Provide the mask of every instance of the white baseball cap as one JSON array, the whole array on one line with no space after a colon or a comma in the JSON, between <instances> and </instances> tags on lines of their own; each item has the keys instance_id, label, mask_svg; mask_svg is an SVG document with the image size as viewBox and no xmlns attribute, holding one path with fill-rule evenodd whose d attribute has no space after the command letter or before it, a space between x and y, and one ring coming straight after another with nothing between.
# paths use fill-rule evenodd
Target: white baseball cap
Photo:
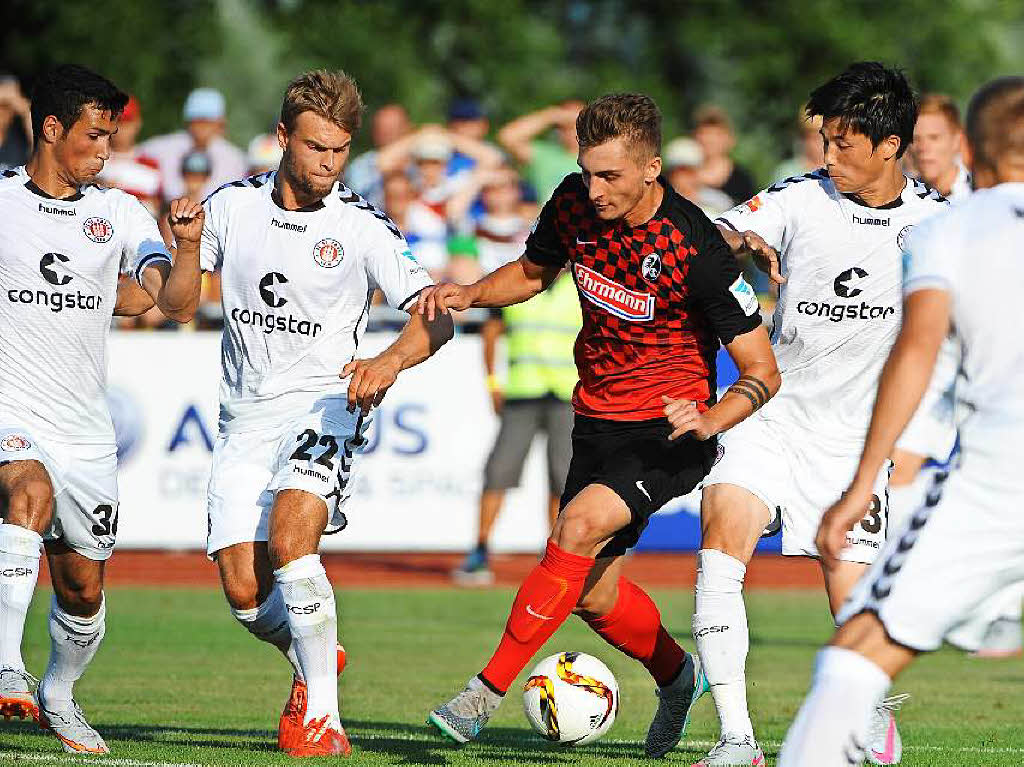
<instances>
[{"instance_id":1,"label":"white baseball cap","mask_svg":"<svg viewBox=\"0 0 1024 767\"><path fill-rule=\"evenodd\" d=\"M219 120L224 118L226 114L226 106L224 97L220 91L212 88L197 88L190 93L184 105L183 114L186 122L197 120Z\"/></svg>"},{"instance_id":2,"label":"white baseball cap","mask_svg":"<svg viewBox=\"0 0 1024 767\"><path fill-rule=\"evenodd\" d=\"M678 137L667 144L663 153L664 165L668 169L683 167L698 168L703 164L703 152L699 144L693 139L686 137Z\"/></svg>"}]
</instances>

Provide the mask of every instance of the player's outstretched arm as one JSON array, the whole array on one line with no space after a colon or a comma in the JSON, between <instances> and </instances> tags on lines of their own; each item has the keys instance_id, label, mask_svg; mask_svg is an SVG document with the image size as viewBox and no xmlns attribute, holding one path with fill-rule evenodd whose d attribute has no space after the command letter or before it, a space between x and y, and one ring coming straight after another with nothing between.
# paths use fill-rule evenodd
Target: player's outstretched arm
<instances>
[{"instance_id":1,"label":"player's outstretched arm","mask_svg":"<svg viewBox=\"0 0 1024 767\"><path fill-rule=\"evenodd\" d=\"M143 314L154 306L154 301L147 291L142 288L134 280L122 275L119 279L115 305L113 313L116 316L138 316Z\"/></svg>"},{"instance_id":2,"label":"player's outstretched arm","mask_svg":"<svg viewBox=\"0 0 1024 767\"><path fill-rule=\"evenodd\" d=\"M914 414L928 386L940 347L948 332L950 323L951 296L946 290L927 289L911 292L905 300L902 326L882 371L870 425L861 458L852 483L840 500L824 513L815 542L825 564L834 563L845 546L846 534L865 515L879 471L892 453L898 438Z\"/></svg>"},{"instance_id":3,"label":"player's outstretched arm","mask_svg":"<svg viewBox=\"0 0 1024 767\"><path fill-rule=\"evenodd\" d=\"M350 411L358 407L367 413L372 406L379 405L401 371L414 366L430 357L454 335L453 319L448 315L438 315L431 320L413 311L408 321L395 342L374 358L352 360L346 364L340 375L341 379L351 376L348 393Z\"/></svg>"},{"instance_id":4,"label":"player's outstretched arm","mask_svg":"<svg viewBox=\"0 0 1024 767\"><path fill-rule=\"evenodd\" d=\"M738 258L751 258L756 266L762 271L768 274L772 281L780 285L787 281L781 272L779 252L754 231L738 231L719 224L717 228L734 256Z\"/></svg>"},{"instance_id":5,"label":"player's outstretched arm","mask_svg":"<svg viewBox=\"0 0 1024 767\"><path fill-rule=\"evenodd\" d=\"M189 322L194 316L199 304L201 284L201 272L199 262L200 244L205 217L205 213L201 205L186 198L180 198L171 201L168 221L177 245L173 265L160 261L145 269L142 275L142 285L166 317L180 323Z\"/></svg>"},{"instance_id":6,"label":"player's outstretched arm","mask_svg":"<svg viewBox=\"0 0 1024 767\"><path fill-rule=\"evenodd\" d=\"M539 265L524 255L519 259L506 264L475 283L468 285L461 285L453 283L442 283L426 288L420 294L414 311L432 321L436 314L446 314L450 311L459 311L474 307L494 308L507 306L528 300L548 287L558 275L560 268Z\"/></svg>"},{"instance_id":7,"label":"player's outstretched arm","mask_svg":"<svg viewBox=\"0 0 1024 767\"><path fill-rule=\"evenodd\" d=\"M740 376L718 403L703 413L699 413L695 401L663 397L666 415L674 429L669 438L673 440L688 433L700 440L705 440L730 428L760 409L779 390L781 379L768 334L762 325L748 332L737 336L725 347L737 366Z\"/></svg>"}]
</instances>

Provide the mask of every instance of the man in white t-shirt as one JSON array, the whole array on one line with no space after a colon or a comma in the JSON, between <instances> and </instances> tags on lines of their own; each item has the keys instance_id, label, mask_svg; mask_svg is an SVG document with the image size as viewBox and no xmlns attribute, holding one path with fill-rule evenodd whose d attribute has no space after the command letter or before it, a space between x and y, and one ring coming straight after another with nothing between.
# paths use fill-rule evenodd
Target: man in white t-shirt
<instances>
[{"instance_id":1,"label":"man in white t-shirt","mask_svg":"<svg viewBox=\"0 0 1024 767\"><path fill-rule=\"evenodd\" d=\"M772 322L772 340L783 381L780 392L759 411L721 437L722 456L707 477L702 497L702 547L699 553L693 632L722 724L721 741L698 765L759 764L764 757L756 742L747 708L744 666L749 643L742 588L747 564L762 533L781 532L783 555L819 557L813 538L821 515L850 481L866 432L879 372L900 325L901 245L915 225L948 205L935 191L901 174L898 161L911 141L917 101L903 74L873 62L858 62L811 93L807 115L823 117L824 169L781 181L716 220L735 254L771 259L771 274L782 286ZM840 560L822 569L833 615L886 541L886 469L874 476L872 494ZM895 730L891 701L878 711L878 728ZM880 744L876 763L895 763Z\"/></svg>"},{"instance_id":2,"label":"man in white t-shirt","mask_svg":"<svg viewBox=\"0 0 1024 767\"><path fill-rule=\"evenodd\" d=\"M208 497L208 554L217 561L232 614L257 638L275 645L291 662L294 673L292 692L279 723L278 744L292 756L345 755L351 750L340 720L336 676L344 654L337 642L337 622L333 591L317 552L321 534L345 527L344 505L355 455L365 444L371 409L380 402L401 371L426 359L453 335L449 316L430 321L414 314L393 345L372 359L356 359L374 291L380 289L391 306L408 310L431 279L413 257L401 232L386 215L338 182L363 105L355 82L344 73L320 70L301 75L287 87L277 132L284 153L278 170L225 185L207 198L201 257L203 269L221 272L223 319L220 433L215 447Z\"/></svg>"},{"instance_id":3,"label":"man in white t-shirt","mask_svg":"<svg viewBox=\"0 0 1024 767\"><path fill-rule=\"evenodd\" d=\"M860 764L866 747L869 713L897 675L921 653L936 650L951 633L975 620L978 609L1009 586L1024 584L1024 497L1019 478L1024 438L1024 348L1015 301L1001 300L1006 288L1019 280L1024 239L1024 76L993 80L976 93L967 112L968 159L977 192L966 201L924 225L907 240L908 265L903 326L885 365L867 439L855 474L843 497L824 514L816 540L823 557L833 562L843 549L848 532L859 520L874 479L925 392L941 344L951 330L963 347L965 376L956 391L966 413L960 427L962 455L959 464L937 476L925 504L897 531L837 617L841 627L818 657L811 689L789 731L779 759L779 767L846 767Z\"/></svg>"},{"instance_id":4,"label":"man in white t-shirt","mask_svg":"<svg viewBox=\"0 0 1024 767\"><path fill-rule=\"evenodd\" d=\"M155 304L172 320L188 322L200 300L199 241L203 223L202 207L185 199L171 202L170 225L178 244L174 266L153 219L132 195L92 184L110 154L110 140L128 98L103 76L70 64L50 71L37 80L31 107L35 150L26 167L3 171L0 184L0 320L0 482L0 716L33 717L60 739L65 750L74 753L108 753L104 740L87 722L73 695L73 687L97 651L105 631L104 566L114 546L118 520L115 437L106 400L107 336L113 314L140 314ZM20 653L26 616L37 579L43 541L54 592L49 611L50 661L35 693ZM128 275L134 280L119 286L118 275Z\"/></svg>"}]
</instances>

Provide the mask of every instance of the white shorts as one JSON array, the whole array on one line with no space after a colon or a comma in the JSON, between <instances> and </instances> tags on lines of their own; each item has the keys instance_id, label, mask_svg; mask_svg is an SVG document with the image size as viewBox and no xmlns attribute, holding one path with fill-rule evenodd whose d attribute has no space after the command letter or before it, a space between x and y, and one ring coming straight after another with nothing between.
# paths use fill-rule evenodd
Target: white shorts
<instances>
[{"instance_id":1,"label":"white shorts","mask_svg":"<svg viewBox=\"0 0 1024 767\"><path fill-rule=\"evenodd\" d=\"M118 519L117 459L115 445L68 444L50 440L45 445L39 443L26 427L8 422L0 425L0 464L22 460L34 460L42 463L50 478L54 493L54 513L50 528L42 537L47 541L61 541L73 550L91 560L102 561L110 557L115 543Z\"/></svg>"},{"instance_id":2,"label":"white shorts","mask_svg":"<svg viewBox=\"0 0 1024 767\"><path fill-rule=\"evenodd\" d=\"M294 417L278 428L220 435L215 444L208 493L208 555L238 543L268 540L269 519L276 492L285 489L303 490L323 499L329 511L328 532L338 532L347 524L342 508L348 497L354 456L368 443L364 435L371 417L348 413L346 399L319 400L317 410Z\"/></svg>"},{"instance_id":3,"label":"white shorts","mask_svg":"<svg viewBox=\"0 0 1024 767\"><path fill-rule=\"evenodd\" d=\"M891 537L878 560L859 582L836 618L839 624L864 611L876 613L891 640L919 651L936 650L946 638L966 649L977 649L989 620L993 597L999 599L1024 581L1024 492L1010 483L995 484L982 461L970 474L963 469L937 473L925 503Z\"/></svg>"},{"instance_id":4,"label":"white shorts","mask_svg":"<svg viewBox=\"0 0 1024 767\"><path fill-rule=\"evenodd\" d=\"M823 512L835 502L849 485L859 461L859 455L845 450L839 451L825 439L804 430L784 429L756 414L735 426L720 437L721 457L704 481L704 487L716 484L731 484L745 489L760 499L774 515L765 535L782 532L782 554L792 556L819 556L814 542ZM876 479L875 494L865 517L847 536L848 546L840 556L844 560L869 564L875 560L885 541L888 521L887 483L889 471L887 466Z\"/></svg>"}]
</instances>

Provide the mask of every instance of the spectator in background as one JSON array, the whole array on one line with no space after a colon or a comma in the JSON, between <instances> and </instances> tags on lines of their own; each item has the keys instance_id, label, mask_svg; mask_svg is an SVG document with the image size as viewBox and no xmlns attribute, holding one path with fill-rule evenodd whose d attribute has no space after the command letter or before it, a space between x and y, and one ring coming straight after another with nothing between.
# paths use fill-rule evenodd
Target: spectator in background
<instances>
[{"instance_id":1,"label":"spectator in background","mask_svg":"<svg viewBox=\"0 0 1024 767\"><path fill-rule=\"evenodd\" d=\"M420 201L432 209L443 218L447 218L447 202L464 185L470 182L471 172L465 171L453 176L448 174L449 163L455 152L473 161L474 167L484 170L499 167L504 159L500 150L483 141L464 134L455 133L435 125L428 125L379 150L377 157L378 168L386 176L396 172L402 172L411 175L417 188Z\"/></svg>"},{"instance_id":2,"label":"spectator in background","mask_svg":"<svg viewBox=\"0 0 1024 767\"><path fill-rule=\"evenodd\" d=\"M253 138L248 145L246 154L247 176L257 175L277 169L284 152L276 135L268 134L260 134Z\"/></svg>"},{"instance_id":3,"label":"spectator in background","mask_svg":"<svg viewBox=\"0 0 1024 767\"><path fill-rule=\"evenodd\" d=\"M824 167L824 143L820 132L822 125L822 119L819 115L809 119L802 108L797 117L796 126L797 135L794 141L793 156L779 164L773 172L772 180L779 180L802 175L820 168Z\"/></svg>"},{"instance_id":4,"label":"spectator in background","mask_svg":"<svg viewBox=\"0 0 1024 767\"><path fill-rule=\"evenodd\" d=\"M184 187L184 196L194 200L203 200L203 190L208 186L212 171L212 163L208 154L200 150L191 150L182 159L180 171Z\"/></svg>"},{"instance_id":5,"label":"spectator in background","mask_svg":"<svg viewBox=\"0 0 1024 767\"><path fill-rule=\"evenodd\" d=\"M110 155L97 179L101 185L118 188L138 198L159 223L166 241L170 239L170 232L162 216L162 201L161 176L155 161L142 155L136 142L142 127L141 107L135 96L130 97L118 121L118 129L110 138Z\"/></svg>"},{"instance_id":6,"label":"spectator in background","mask_svg":"<svg viewBox=\"0 0 1024 767\"><path fill-rule=\"evenodd\" d=\"M156 160L161 171L164 198L171 199L184 195L184 183L181 173L182 160L189 151L196 149L206 152L211 162L211 174L203 192L204 197L225 183L245 177L246 158L244 153L225 138L226 112L224 96L213 88L199 88L192 91L186 100L183 111L185 130L152 138L143 143L140 148L143 154Z\"/></svg>"},{"instance_id":7,"label":"spectator in background","mask_svg":"<svg viewBox=\"0 0 1024 767\"><path fill-rule=\"evenodd\" d=\"M378 207L384 207L383 175L379 167L378 154L380 149L396 142L412 133L412 126L405 108L401 105L392 103L380 107L373 115L371 127L371 137L374 148L364 152L350 161L345 170L345 183L350 188Z\"/></svg>"},{"instance_id":8,"label":"spectator in background","mask_svg":"<svg viewBox=\"0 0 1024 767\"><path fill-rule=\"evenodd\" d=\"M969 173L960 158L963 141L963 135L959 110L951 98L942 94L927 94L921 98L919 111L910 148L918 177L950 200L970 195L971 185Z\"/></svg>"},{"instance_id":9,"label":"spectator in background","mask_svg":"<svg viewBox=\"0 0 1024 767\"><path fill-rule=\"evenodd\" d=\"M28 159L32 144L32 134L30 108L29 102L22 93L19 82L15 76L0 74L0 170L23 165Z\"/></svg>"},{"instance_id":10,"label":"spectator in background","mask_svg":"<svg viewBox=\"0 0 1024 767\"><path fill-rule=\"evenodd\" d=\"M721 191L703 185L700 180L700 170L703 164L703 153L699 144L693 139L686 137L679 137L669 142L662 152L664 171L669 182L676 191L702 209L709 218L714 218L734 206L734 201Z\"/></svg>"},{"instance_id":11,"label":"spectator in background","mask_svg":"<svg viewBox=\"0 0 1024 767\"><path fill-rule=\"evenodd\" d=\"M447 128L449 134L465 137L475 142L486 142L487 136L490 130L490 122L480 103L473 99L464 98L453 101L449 108ZM449 176L457 176L462 173L472 171L476 166L476 159L459 151L455 151L450 158L447 171Z\"/></svg>"},{"instance_id":12,"label":"spectator in background","mask_svg":"<svg viewBox=\"0 0 1024 767\"><path fill-rule=\"evenodd\" d=\"M498 141L521 165L526 180L533 186L537 199L547 200L565 176L578 171L577 160L579 148L576 133L576 119L585 104L576 100L571 100L522 116L504 126L498 133ZM547 139L544 135L554 129L555 140Z\"/></svg>"},{"instance_id":13,"label":"spectator in background","mask_svg":"<svg viewBox=\"0 0 1024 767\"><path fill-rule=\"evenodd\" d=\"M468 183L450 199L447 208L449 220L458 231L472 235L476 242L482 276L491 272L508 262L518 259L524 251L532 220L522 215L522 190L518 173L510 167L504 166L497 169L474 170ZM484 212L476 217L468 216L469 207L479 197Z\"/></svg>"},{"instance_id":14,"label":"spectator in background","mask_svg":"<svg viewBox=\"0 0 1024 767\"><path fill-rule=\"evenodd\" d=\"M444 275L448 262L447 237L448 231L444 217L418 200L417 191L412 181L404 170L396 170L385 175L383 179L384 210L404 234L414 257L431 275L435 280Z\"/></svg>"},{"instance_id":15,"label":"spectator in background","mask_svg":"<svg viewBox=\"0 0 1024 767\"><path fill-rule=\"evenodd\" d=\"M757 190L751 174L745 169L734 162L731 155L736 143L735 137L731 122L725 111L715 105L708 105L696 110L694 137L704 153L704 164L701 169L700 178L704 185L721 191L737 203L752 198Z\"/></svg>"}]
</instances>

